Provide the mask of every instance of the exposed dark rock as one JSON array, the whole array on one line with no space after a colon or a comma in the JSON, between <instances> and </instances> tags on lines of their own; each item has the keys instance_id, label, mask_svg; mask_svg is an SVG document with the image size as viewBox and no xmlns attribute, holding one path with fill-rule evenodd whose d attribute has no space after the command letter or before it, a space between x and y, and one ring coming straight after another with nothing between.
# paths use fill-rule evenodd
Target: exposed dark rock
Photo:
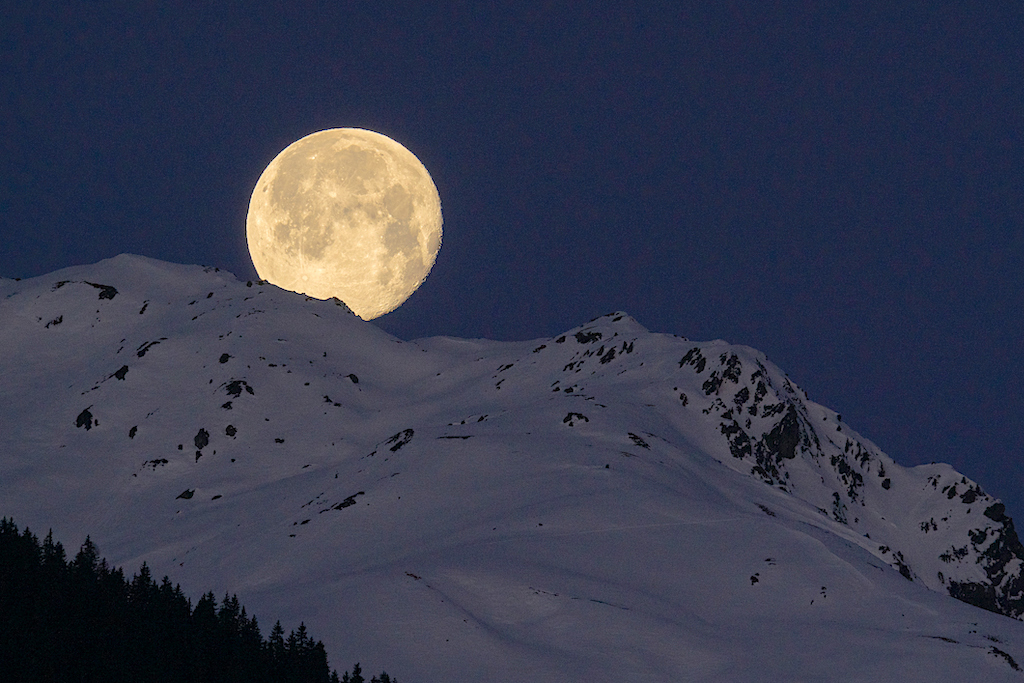
<instances>
[{"instance_id":1,"label":"exposed dark rock","mask_svg":"<svg viewBox=\"0 0 1024 683\"><path fill-rule=\"evenodd\" d=\"M1013 657L1004 651L994 646L990 646L990 653L998 657L1002 657L1014 671L1020 671L1022 670Z\"/></svg>"},{"instance_id":2,"label":"exposed dark rock","mask_svg":"<svg viewBox=\"0 0 1024 683\"><path fill-rule=\"evenodd\" d=\"M702 388L705 394L709 396L712 394L717 392L723 383L723 378L719 376L718 371L712 371L710 377L703 383Z\"/></svg>"},{"instance_id":3,"label":"exposed dark rock","mask_svg":"<svg viewBox=\"0 0 1024 683\"><path fill-rule=\"evenodd\" d=\"M83 410L76 418L76 428L84 427L87 431L91 429L94 424L97 424L94 419L92 414L89 409L91 406Z\"/></svg>"},{"instance_id":4,"label":"exposed dark rock","mask_svg":"<svg viewBox=\"0 0 1024 683\"><path fill-rule=\"evenodd\" d=\"M410 442L414 435L414 429L406 429L401 432L397 433L388 439L385 443L385 445L392 444L389 450L395 452Z\"/></svg>"},{"instance_id":5,"label":"exposed dark rock","mask_svg":"<svg viewBox=\"0 0 1024 683\"><path fill-rule=\"evenodd\" d=\"M240 397L243 389L251 395L254 395L254 389L244 380L234 380L223 385L227 394L235 398Z\"/></svg>"},{"instance_id":6,"label":"exposed dark rock","mask_svg":"<svg viewBox=\"0 0 1024 683\"><path fill-rule=\"evenodd\" d=\"M85 283L100 290L99 297L100 300L107 299L113 299L118 293L117 289L112 286L98 284L86 281Z\"/></svg>"},{"instance_id":7,"label":"exposed dark rock","mask_svg":"<svg viewBox=\"0 0 1024 683\"><path fill-rule=\"evenodd\" d=\"M947 551L939 555L939 559L947 563L949 563L955 560L959 561L966 557L969 553L968 545L965 545L959 548L952 547Z\"/></svg>"},{"instance_id":8,"label":"exposed dark rock","mask_svg":"<svg viewBox=\"0 0 1024 683\"><path fill-rule=\"evenodd\" d=\"M354 374L350 374L346 376L351 380L353 384L358 384L359 382L359 378Z\"/></svg>"},{"instance_id":9,"label":"exposed dark rock","mask_svg":"<svg viewBox=\"0 0 1024 683\"><path fill-rule=\"evenodd\" d=\"M200 428L196 435L194 439L195 448L200 450L206 447L209 443L209 432L204 428Z\"/></svg>"},{"instance_id":10,"label":"exposed dark rock","mask_svg":"<svg viewBox=\"0 0 1024 683\"><path fill-rule=\"evenodd\" d=\"M137 357L141 358L145 356L145 355L151 347L160 343L160 341L153 341L142 344L137 350Z\"/></svg>"},{"instance_id":11,"label":"exposed dark rock","mask_svg":"<svg viewBox=\"0 0 1024 683\"><path fill-rule=\"evenodd\" d=\"M227 353L222 353L220 357L219 358L219 362L220 364L224 364L228 362L232 356L231 356Z\"/></svg>"},{"instance_id":12,"label":"exposed dark rock","mask_svg":"<svg viewBox=\"0 0 1024 683\"><path fill-rule=\"evenodd\" d=\"M950 580L949 589L950 596L967 603L995 613L1000 613L997 602L995 588L990 585L973 582L959 582Z\"/></svg>"},{"instance_id":13,"label":"exposed dark rock","mask_svg":"<svg viewBox=\"0 0 1024 683\"><path fill-rule=\"evenodd\" d=\"M780 458L787 459L793 459L796 455L796 448L800 441L800 430L796 408L791 404L783 418L764 439L767 447Z\"/></svg>"},{"instance_id":14,"label":"exposed dark rock","mask_svg":"<svg viewBox=\"0 0 1024 683\"><path fill-rule=\"evenodd\" d=\"M723 435L726 436L732 456L738 459L743 459L753 454L753 446L750 438L736 420L731 418L721 423L720 428Z\"/></svg>"},{"instance_id":15,"label":"exposed dark rock","mask_svg":"<svg viewBox=\"0 0 1024 683\"><path fill-rule=\"evenodd\" d=\"M360 495L364 495L363 491L356 492L357 493L347 497L342 501L327 509L336 510L340 510L351 506L356 505L355 498Z\"/></svg>"},{"instance_id":16,"label":"exposed dark rock","mask_svg":"<svg viewBox=\"0 0 1024 683\"><path fill-rule=\"evenodd\" d=\"M736 354L732 354L728 355L723 353L720 358L720 362L724 365L722 375L723 380L727 380L737 384L742 374L742 364Z\"/></svg>"},{"instance_id":17,"label":"exposed dark rock","mask_svg":"<svg viewBox=\"0 0 1024 683\"><path fill-rule=\"evenodd\" d=\"M589 422L589 418L582 414L575 412L569 412L563 420L563 423L569 425L567 426L573 427L576 422L581 420L585 422Z\"/></svg>"},{"instance_id":18,"label":"exposed dark rock","mask_svg":"<svg viewBox=\"0 0 1024 683\"><path fill-rule=\"evenodd\" d=\"M112 376L119 380L123 381L129 369L128 365L124 365L118 370L114 372Z\"/></svg>"},{"instance_id":19,"label":"exposed dark rock","mask_svg":"<svg viewBox=\"0 0 1024 683\"><path fill-rule=\"evenodd\" d=\"M193 489L187 489L177 496L176 499L186 499L186 500L190 499L194 496L195 490Z\"/></svg>"},{"instance_id":20,"label":"exposed dark rock","mask_svg":"<svg viewBox=\"0 0 1024 683\"><path fill-rule=\"evenodd\" d=\"M742 372L742 365L737 355L735 354L728 355L723 353L720 357L720 363L722 364L721 373L717 370L712 372L711 376L704 383L702 387L706 395L710 396L713 393L717 393L724 382L729 381L733 383L738 383ZM680 362L680 368L688 358L696 349L692 349ZM703 368L703 364L699 365L698 374ZM693 362L692 358L689 362Z\"/></svg>"},{"instance_id":21,"label":"exposed dark rock","mask_svg":"<svg viewBox=\"0 0 1024 683\"><path fill-rule=\"evenodd\" d=\"M840 454L835 454L830 459L831 464L840 477L843 482L847 487L847 494L851 502L857 502L859 495L859 491L863 486L863 476L858 472L852 468L846 457Z\"/></svg>"},{"instance_id":22,"label":"exposed dark rock","mask_svg":"<svg viewBox=\"0 0 1024 683\"><path fill-rule=\"evenodd\" d=\"M133 439L137 432L138 428L137 426L133 426L129 431L129 439Z\"/></svg>"},{"instance_id":23,"label":"exposed dark rock","mask_svg":"<svg viewBox=\"0 0 1024 683\"><path fill-rule=\"evenodd\" d=\"M966 504L970 504L974 502L982 494L978 489L973 488L966 491L961 495L961 499L962 503Z\"/></svg>"},{"instance_id":24,"label":"exposed dark rock","mask_svg":"<svg viewBox=\"0 0 1024 683\"><path fill-rule=\"evenodd\" d=\"M580 331L574 335L579 344L585 344L600 340L602 337L602 333L597 331L591 332L586 332Z\"/></svg>"},{"instance_id":25,"label":"exposed dark rock","mask_svg":"<svg viewBox=\"0 0 1024 683\"><path fill-rule=\"evenodd\" d=\"M706 366L706 359L701 353L699 347L694 347L685 354L679 362L679 367L682 368L683 366L688 364L693 366L698 374L702 372Z\"/></svg>"},{"instance_id":26,"label":"exposed dark rock","mask_svg":"<svg viewBox=\"0 0 1024 683\"><path fill-rule=\"evenodd\" d=\"M755 392L755 403L760 403L767 394L767 386L763 380L758 380ZM759 371L752 376L752 380L755 376L764 374L764 368L760 367Z\"/></svg>"},{"instance_id":27,"label":"exposed dark rock","mask_svg":"<svg viewBox=\"0 0 1024 683\"><path fill-rule=\"evenodd\" d=\"M956 590L971 599L966 599L954 593L954 586L950 585L950 595L994 612L1017 618L1024 616L1024 573L1012 573L1015 560L1024 560L1024 548L1015 530L1012 518L1005 514L1005 505L997 502L983 511L986 517L1001 525L1001 529L993 529L991 542L976 560L988 577L989 582L983 585L984 590L973 583L958 584ZM988 534L981 530L968 533L977 550L989 539Z\"/></svg>"},{"instance_id":28,"label":"exposed dark rock","mask_svg":"<svg viewBox=\"0 0 1024 683\"><path fill-rule=\"evenodd\" d=\"M643 439L639 436L631 432L628 432L628 435L633 442L633 443L642 448L650 450L649 444Z\"/></svg>"},{"instance_id":29,"label":"exposed dark rock","mask_svg":"<svg viewBox=\"0 0 1024 683\"><path fill-rule=\"evenodd\" d=\"M900 573L905 578L910 581L914 580L913 574L911 569L905 561L901 552L898 551L893 554L893 559L891 564L897 568Z\"/></svg>"},{"instance_id":30,"label":"exposed dark rock","mask_svg":"<svg viewBox=\"0 0 1024 683\"><path fill-rule=\"evenodd\" d=\"M63 320L63 315L61 315L56 318L48 322L45 326L47 328L61 324Z\"/></svg>"},{"instance_id":31,"label":"exposed dark rock","mask_svg":"<svg viewBox=\"0 0 1024 683\"><path fill-rule=\"evenodd\" d=\"M1003 521L1008 518L1005 515L1005 506L1002 502L997 502L985 510L983 514L990 519L998 523Z\"/></svg>"},{"instance_id":32,"label":"exposed dark rock","mask_svg":"<svg viewBox=\"0 0 1024 683\"><path fill-rule=\"evenodd\" d=\"M233 439L237 433L237 429L232 425L228 425L225 429L225 434Z\"/></svg>"},{"instance_id":33,"label":"exposed dark rock","mask_svg":"<svg viewBox=\"0 0 1024 683\"><path fill-rule=\"evenodd\" d=\"M847 509L838 492L833 492L833 498L832 515L835 520L836 521L842 524L848 524L846 513Z\"/></svg>"}]
</instances>

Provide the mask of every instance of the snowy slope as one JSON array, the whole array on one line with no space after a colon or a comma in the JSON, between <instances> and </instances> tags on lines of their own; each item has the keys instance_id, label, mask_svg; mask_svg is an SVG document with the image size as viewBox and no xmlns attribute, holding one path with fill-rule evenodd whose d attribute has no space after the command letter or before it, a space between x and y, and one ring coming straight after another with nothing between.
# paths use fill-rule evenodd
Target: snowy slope
<instances>
[{"instance_id":1,"label":"snowy slope","mask_svg":"<svg viewBox=\"0 0 1024 683\"><path fill-rule=\"evenodd\" d=\"M552 339L516 343L440 338L402 342L354 316L341 303L317 301L211 269L124 256L23 281L0 280L0 513L75 545L89 533L108 559L133 571L143 560L190 591L235 592L256 615L293 627L302 618L341 668L357 659L409 681L501 681L1024 680L1024 623L950 598L949 593L1016 618L1024 612L1021 545L1001 504L945 464L903 469L828 409L812 402L761 354L750 348L650 333L624 313L610 314Z\"/></svg>"}]
</instances>

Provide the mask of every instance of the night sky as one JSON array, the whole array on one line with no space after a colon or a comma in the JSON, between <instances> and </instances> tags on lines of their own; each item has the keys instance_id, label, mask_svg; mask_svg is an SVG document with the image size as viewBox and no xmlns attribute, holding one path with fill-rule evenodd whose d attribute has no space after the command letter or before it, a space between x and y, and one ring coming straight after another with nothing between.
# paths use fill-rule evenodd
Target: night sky
<instances>
[{"instance_id":1,"label":"night sky","mask_svg":"<svg viewBox=\"0 0 1024 683\"><path fill-rule=\"evenodd\" d=\"M402 308L372 323L403 339L440 335L516 340L555 335L604 313L623 309L652 331L745 344L763 351L805 390L905 466L943 460L978 481L1024 521L1024 461L1022 449L1024 362L1024 6L1020 2L892 3L709 3L538 3L417 3L417 9L383 7L392 3L164 3L140 2L7 2L0 11L0 276L30 277L128 252L175 262L219 266L244 280L256 277L244 241L248 198L262 170L289 142L326 127L360 127L386 134L412 150L431 173L443 201L444 241L432 274Z\"/></svg>"}]
</instances>

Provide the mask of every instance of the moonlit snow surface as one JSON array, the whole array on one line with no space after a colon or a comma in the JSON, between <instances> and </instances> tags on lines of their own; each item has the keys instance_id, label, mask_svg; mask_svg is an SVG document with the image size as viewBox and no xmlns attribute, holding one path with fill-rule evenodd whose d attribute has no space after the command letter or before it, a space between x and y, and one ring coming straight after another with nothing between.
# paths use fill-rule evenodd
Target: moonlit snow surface
<instances>
[{"instance_id":1,"label":"moonlit snow surface","mask_svg":"<svg viewBox=\"0 0 1024 683\"><path fill-rule=\"evenodd\" d=\"M1024 623L965 604L945 594L951 581L984 581L983 552L999 535L995 501L947 465L901 468L828 409L812 402L761 354L747 347L650 333L624 313L605 316L551 338L512 343L442 338L400 342L330 301L319 301L208 269L123 256L25 281L0 280L0 499L4 515L42 535L49 528L72 551L89 533L107 559L131 572L146 560L157 578L167 574L190 595L236 593L266 631L280 617L286 631L304 621L340 669L357 660L405 681L1018 681L1024 661ZM1003 568L1010 583L1021 562L1014 558ZM757 452L778 453L755 472ZM740 432L753 446L746 456Z\"/></svg>"},{"instance_id":2,"label":"moonlit snow surface","mask_svg":"<svg viewBox=\"0 0 1024 683\"><path fill-rule=\"evenodd\" d=\"M362 129L344 128L319 131L290 144L271 162L260 177L251 197L246 223L247 241L254 266L259 276L283 288L322 299L337 297L366 321L397 309L422 283L432 268L441 243L442 221L439 194L428 172L411 151L384 135Z\"/></svg>"}]
</instances>

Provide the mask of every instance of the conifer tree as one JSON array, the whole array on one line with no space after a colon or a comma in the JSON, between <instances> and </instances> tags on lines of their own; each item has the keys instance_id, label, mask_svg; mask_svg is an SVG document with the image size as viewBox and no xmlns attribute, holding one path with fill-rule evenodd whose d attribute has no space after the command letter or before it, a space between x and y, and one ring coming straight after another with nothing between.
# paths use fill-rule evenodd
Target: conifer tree
<instances>
[{"instance_id":1,"label":"conifer tree","mask_svg":"<svg viewBox=\"0 0 1024 683\"><path fill-rule=\"evenodd\" d=\"M110 567L89 536L69 563L62 545L49 533L41 544L28 528L21 533L11 519L0 519L0 683L31 683L55 681L101 681L105 683L242 683L328 683L339 680L336 672L330 672L322 641L314 641L303 623L286 638L279 620L265 642L255 617L250 617L236 595L226 595L218 606L212 592L205 593L195 605L165 576L159 586L146 563L128 580L121 569ZM347 683L365 683L357 663L352 679L345 673ZM383 674L379 681L394 683Z\"/></svg>"}]
</instances>

